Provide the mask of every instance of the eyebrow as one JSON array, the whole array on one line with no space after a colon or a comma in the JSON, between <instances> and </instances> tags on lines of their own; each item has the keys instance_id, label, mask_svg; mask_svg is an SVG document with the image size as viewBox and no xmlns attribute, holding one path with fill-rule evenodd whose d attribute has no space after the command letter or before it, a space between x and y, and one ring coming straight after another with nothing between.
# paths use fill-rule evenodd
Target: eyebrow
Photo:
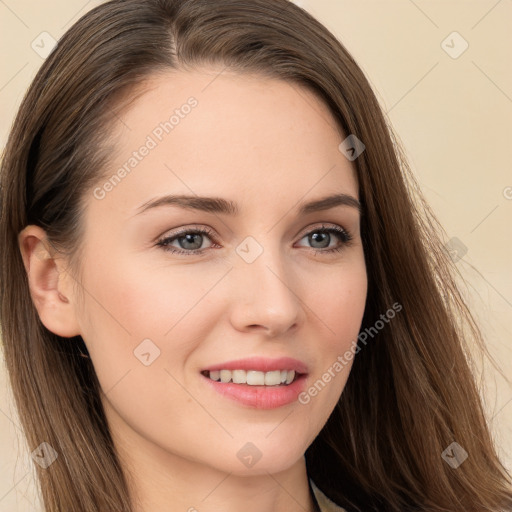
<instances>
[{"instance_id":1,"label":"eyebrow","mask_svg":"<svg viewBox=\"0 0 512 512\"><path fill-rule=\"evenodd\" d=\"M198 210L210 213L227 214L225 215L237 216L240 212L238 205L232 201L217 197L209 197L178 195L165 195L165 196L154 198L141 205L137 210L136 216L151 209L163 206L175 206L187 209ZM339 193L308 202L299 204L297 208L299 215L304 215L315 212L327 210L339 206L347 206L355 209L362 215L362 206L358 199L350 195L343 193Z\"/></svg>"}]
</instances>

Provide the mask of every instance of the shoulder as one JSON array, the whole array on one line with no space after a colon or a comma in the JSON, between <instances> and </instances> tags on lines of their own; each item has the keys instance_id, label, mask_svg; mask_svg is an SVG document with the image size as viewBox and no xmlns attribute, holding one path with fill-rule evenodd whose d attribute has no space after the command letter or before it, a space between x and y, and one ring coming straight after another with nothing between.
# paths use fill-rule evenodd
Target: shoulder
<instances>
[{"instance_id":1,"label":"shoulder","mask_svg":"<svg viewBox=\"0 0 512 512\"><path fill-rule=\"evenodd\" d=\"M322 512L346 512L345 509L336 504L325 495L316 485L311 478L309 480L314 494L320 508Z\"/></svg>"}]
</instances>

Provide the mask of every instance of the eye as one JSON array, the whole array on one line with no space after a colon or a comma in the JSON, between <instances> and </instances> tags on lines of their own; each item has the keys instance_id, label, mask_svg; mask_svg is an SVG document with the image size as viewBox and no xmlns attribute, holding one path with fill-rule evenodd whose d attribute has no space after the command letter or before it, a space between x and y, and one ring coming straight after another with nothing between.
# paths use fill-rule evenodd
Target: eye
<instances>
[{"instance_id":1,"label":"eye","mask_svg":"<svg viewBox=\"0 0 512 512\"><path fill-rule=\"evenodd\" d=\"M172 253L179 254L193 255L202 253L205 249L199 249L206 234L210 238L214 236L214 234L209 228L201 228L193 229L187 228L169 237L165 237L157 242L157 245L163 247L164 250ZM181 248L177 248L170 245L172 242L183 240L179 244Z\"/></svg>"},{"instance_id":2,"label":"eye","mask_svg":"<svg viewBox=\"0 0 512 512\"><path fill-rule=\"evenodd\" d=\"M202 254L206 249L200 249L205 237L212 239L214 236L213 230L206 228L186 228L170 236L165 237L159 240L156 245L162 247L166 251L176 254L193 255ZM309 232L300 239L302 240L306 238L314 245L310 248L317 253L332 253L341 251L344 247L349 246L353 240L353 236L346 230L338 226L327 227L323 225ZM333 233L340 241L335 247L329 247ZM177 241L179 247L170 245Z\"/></svg>"},{"instance_id":3,"label":"eye","mask_svg":"<svg viewBox=\"0 0 512 512\"><path fill-rule=\"evenodd\" d=\"M353 240L353 236L346 230L338 226L327 227L323 225L322 226L311 231L300 240L307 238L313 245L312 249L315 251L315 254L322 253L331 253L340 252L344 247L349 246ZM329 248L330 243L332 239L332 233L342 241L339 244Z\"/></svg>"}]
</instances>

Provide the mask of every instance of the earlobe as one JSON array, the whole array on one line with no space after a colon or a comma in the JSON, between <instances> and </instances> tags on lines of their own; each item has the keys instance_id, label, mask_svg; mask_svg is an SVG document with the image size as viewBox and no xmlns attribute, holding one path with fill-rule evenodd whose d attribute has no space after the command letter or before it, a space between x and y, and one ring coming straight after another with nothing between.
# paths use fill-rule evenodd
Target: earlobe
<instances>
[{"instance_id":1,"label":"earlobe","mask_svg":"<svg viewBox=\"0 0 512 512\"><path fill-rule=\"evenodd\" d=\"M18 242L27 275L31 297L43 324L48 330L62 337L72 337L80 334L73 297L72 279L65 267L65 261L61 258L57 257L57 253L50 245L47 240L46 232L38 226L29 225L18 234Z\"/></svg>"}]
</instances>

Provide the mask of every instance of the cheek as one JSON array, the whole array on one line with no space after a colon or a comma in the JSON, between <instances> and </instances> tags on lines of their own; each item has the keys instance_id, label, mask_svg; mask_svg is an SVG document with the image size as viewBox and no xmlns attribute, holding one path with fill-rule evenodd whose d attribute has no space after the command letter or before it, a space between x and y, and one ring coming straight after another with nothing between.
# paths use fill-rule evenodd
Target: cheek
<instances>
[{"instance_id":1,"label":"cheek","mask_svg":"<svg viewBox=\"0 0 512 512\"><path fill-rule=\"evenodd\" d=\"M366 304L367 290L367 276L365 267L360 263L340 271L332 272L329 279L323 279L324 286L322 294L316 287L316 293L310 294L307 303L315 314L315 320L310 322L322 332L322 336L317 336L319 347L317 358L317 369L315 374L309 377L305 393L299 397L299 403L312 409L309 415L315 423L312 429L321 428L322 422L326 421L339 399L348 379L357 350L357 340L360 330Z\"/></svg>"},{"instance_id":2,"label":"cheek","mask_svg":"<svg viewBox=\"0 0 512 512\"><path fill-rule=\"evenodd\" d=\"M322 353L327 354L344 349L351 341L356 339L360 328L366 303L367 291L367 276L365 267L361 260L357 260L354 264L347 265L342 268L328 271L315 281L310 280L305 291L306 303L317 316L316 323L321 323L326 334L322 343Z\"/></svg>"},{"instance_id":3,"label":"cheek","mask_svg":"<svg viewBox=\"0 0 512 512\"><path fill-rule=\"evenodd\" d=\"M87 309L89 323L100 320L102 328L113 328L135 340L152 336L163 337L193 305L193 301L198 301L203 288L207 288L207 282L201 286L201 280L197 277L198 273L192 267L181 268L177 265L165 267L161 265L150 266L140 262L138 258L116 257L105 253L97 257L98 264L91 265L84 281L84 288L89 291Z\"/></svg>"},{"instance_id":4,"label":"cheek","mask_svg":"<svg viewBox=\"0 0 512 512\"><path fill-rule=\"evenodd\" d=\"M204 319L205 308L214 306L200 300L220 277L210 271L207 276L201 276L190 267L185 272L177 266L164 268L147 268L119 261L111 268L96 267L88 273L84 286L88 291L85 307L83 333L101 388L105 394L104 403L110 421L125 433L123 425L128 424L135 431L158 444L172 444L172 438L179 441L172 446L176 452L185 437L184 447L193 444L188 438L201 437L215 443L214 437L222 434L214 420L206 418L204 411L194 399L193 384L187 364L190 355L211 333Z\"/></svg>"},{"instance_id":5,"label":"cheek","mask_svg":"<svg viewBox=\"0 0 512 512\"><path fill-rule=\"evenodd\" d=\"M134 259L118 257L107 257L107 253L95 256L99 264L91 265L84 277L84 287L87 291L82 320L82 332L101 383L108 388L131 368L136 369L151 361L151 368L168 369L172 372L184 372L184 366L190 353L209 335L208 319L218 317L221 306L207 295L226 272L225 268L211 266L159 265L140 264Z\"/></svg>"}]
</instances>

